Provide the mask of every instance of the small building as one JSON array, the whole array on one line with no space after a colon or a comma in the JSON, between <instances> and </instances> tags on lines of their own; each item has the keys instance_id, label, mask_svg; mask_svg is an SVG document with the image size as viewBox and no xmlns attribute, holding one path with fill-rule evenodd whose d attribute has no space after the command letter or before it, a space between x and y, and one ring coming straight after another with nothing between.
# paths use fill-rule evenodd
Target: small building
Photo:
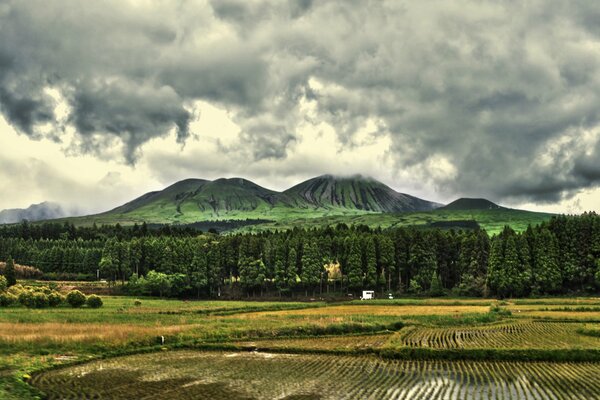
<instances>
[{"instance_id":1,"label":"small building","mask_svg":"<svg viewBox=\"0 0 600 400\"><path fill-rule=\"evenodd\" d=\"M374 299L375 295L375 292L373 291L363 290L362 293L361 300L363 300Z\"/></svg>"}]
</instances>

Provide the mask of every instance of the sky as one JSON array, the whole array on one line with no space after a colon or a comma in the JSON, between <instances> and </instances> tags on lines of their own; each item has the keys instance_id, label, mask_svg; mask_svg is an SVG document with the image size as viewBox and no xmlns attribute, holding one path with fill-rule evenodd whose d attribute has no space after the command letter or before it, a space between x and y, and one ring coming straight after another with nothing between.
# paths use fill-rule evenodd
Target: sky
<instances>
[{"instance_id":1,"label":"sky","mask_svg":"<svg viewBox=\"0 0 600 400\"><path fill-rule=\"evenodd\" d=\"M483 197L507 206L569 214L600 209L600 3L587 1L330 1L292 0L136 1L0 0L0 209L20 207L51 200L85 213L108 210L144 193L186 178L244 177L270 189L281 190L320 174L371 176L402 192L445 204L459 197Z\"/></svg>"}]
</instances>

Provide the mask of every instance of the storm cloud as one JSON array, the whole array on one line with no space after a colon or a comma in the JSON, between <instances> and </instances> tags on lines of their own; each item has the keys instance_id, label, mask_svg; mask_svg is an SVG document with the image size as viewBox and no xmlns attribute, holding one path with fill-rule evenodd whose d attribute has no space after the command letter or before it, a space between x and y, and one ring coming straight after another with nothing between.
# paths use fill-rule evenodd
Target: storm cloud
<instances>
[{"instance_id":1,"label":"storm cloud","mask_svg":"<svg viewBox=\"0 0 600 400\"><path fill-rule=\"evenodd\" d=\"M195 136L202 142L204 133L191 130L195 102L204 101L226 109L241 131L236 142L220 146L221 151L250 163L268 159L285 163L303 137L299 125L326 123L333 127L341 148L332 149L332 153L365 145L359 134L368 126L373 136L390 138L386 154L397 177L414 170L414 179L435 191L464 196L485 196L496 200L554 202L569 198L584 189L597 188L600 182L600 4L588 1L554 2L431 1L425 2L383 1L266 1L218 0L201 2L121 1L86 2L30 0L0 2L0 108L7 121L22 134L37 140L64 141L67 151L102 156L118 141L122 162L135 165L146 142L174 133L180 146ZM56 110L61 101L68 105L68 115L61 117Z\"/></svg>"}]
</instances>

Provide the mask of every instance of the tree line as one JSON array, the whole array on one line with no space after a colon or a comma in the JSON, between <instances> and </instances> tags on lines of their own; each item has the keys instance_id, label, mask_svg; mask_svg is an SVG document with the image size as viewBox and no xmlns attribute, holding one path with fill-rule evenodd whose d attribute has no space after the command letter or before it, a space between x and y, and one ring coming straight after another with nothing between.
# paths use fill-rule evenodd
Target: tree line
<instances>
[{"instance_id":1,"label":"tree line","mask_svg":"<svg viewBox=\"0 0 600 400\"><path fill-rule=\"evenodd\" d=\"M600 217L593 212L577 216L558 216L545 223L516 232L507 226L500 234L490 237L485 230L455 230L399 228L385 230L343 225L307 230L297 228L282 232L223 235L173 228L168 232L151 231L146 228L100 227L78 228L53 224L50 238L43 235L44 225L14 226L0 229L0 259L13 258L17 263L36 267L48 274L70 273L93 279L97 275L112 282L130 282L130 289L161 295L215 297L232 288L246 296L277 295L285 296L322 294L326 292L353 293L366 289L388 292L437 295L450 292L456 295L510 297L551 294L599 292L600 286Z\"/></svg>"}]
</instances>

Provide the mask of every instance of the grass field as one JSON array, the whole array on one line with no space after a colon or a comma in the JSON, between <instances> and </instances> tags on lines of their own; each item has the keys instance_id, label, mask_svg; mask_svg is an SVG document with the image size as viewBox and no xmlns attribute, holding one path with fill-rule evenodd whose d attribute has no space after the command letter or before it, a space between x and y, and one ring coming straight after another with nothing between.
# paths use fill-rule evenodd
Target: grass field
<instances>
[{"instance_id":1,"label":"grass field","mask_svg":"<svg viewBox=\"0 0 600 400\"><path fill-rule=\"evenodd\" d=\"M450 399L470 388L467 379L482 379L477 387L487 393L483 398L500 390L522 390L532 398L547 398L539 390L556 390L554 398L571 398L566 386L517 388L515 381L542 371L548 375L535 378L542 380L561 379L566 382L570 379L563 364L550 367L549 361L579 361L573 368L597 371L600 360L600 298L525 299L499 303L489 299L404 299L334 304L307 302L183 301L142 298L139 306L132 297L104 297L104 307L97 309L63 307L37 310L15 307L4 308L0 314L0 399L32 398L36 389L25 382L22 375L56 366L134 352L184 349L198 349L188 357L216 357L216 364L228 358L205 350L229 349L233 352L256 349L262 352L300 354L304 357L343 355L363 358L350 364L359 370L362 362L369 366L373 357L388 368L401 368L427 381L443 379L454 368L460 376L438 390ZM203 387L217 398L224 398L232 390L251 397L260 395L247 388L226 386L215 370L216 378L212 389L189 381L189 373L164 379L180 388L190 383L190 391ZM35 375L34 383L43 390L55 390L47 382L60 382L55 388L79 387L64 382L63 369L48 374ZM130 387L143 391L147 388L137 388L139 379L154 388L164 380L135 374L130 376ZM240 368L246 365L252 368L257 360L242 352ZM299 396L290 382L284 382L278 391ZM513 364L500 362L531 359L546 361L539 364ZM435 388L426 385L420 388L427 398ZM398 383L389 377L389 391L394 394ZM439 360L428 364L407 362L420 359ZM490 312L490 306L498 303L504 312ZM333 369L337 362L334 358L318 358L317 364L329 359ZM169 352L160 351L160 358L178 357ZM482 371L487 371L487 378L472 378ZM494 359L498 362L489 364L472 361ZM165 336L165 345L159 344L158 336ZM444 360L457 360L461 362L444 364ZM101 382L101 375L90 375ZM67 394L55 392L60 399ZM85 381L71 383L85 386ZM103 387L113 387L108 380ZM497 371L506 371L502 378ZM404 361L385 361L396 358Z\"/></svg>"},{"instance_id":2,"label":"grass field","mask_svg":"<svg viewBox=\"0 0 600 400\"><path fill-rule=\"evenodd\" d=\"M241 232L253 232L276 229L281 230L290 229L296 226L302 226L306 228L320 227L329 225L333 226L339 223L344 223L348 225L366 225L374 228L379 227L384 228L413 226L418 227L426 227L433 223L440 222L463 221L475 221L490 234L495 234L501 232L505 225L509 225L516 231L524 231L529 224L534 225L550 220L552 214L510 209L499 209L497 210L436 210L424 212L390 213L370 213L339 215L321 215L301 216L288 215L283 218L270 218L273 222L246 226L237 230Z\"/></svg>"},{"instance_id":3,"label":"grass field","mask_svg":"<svg viewBox=\"0 0 600 400\"><path fill-rule=\"evenodd\" d=\"M549 220L553 214L542 213L511 209L483 210L437 210L422 212L386 213L365 212L360 210L326 209L283 209L276 212L272 211L232 212L217 218L209 215L203 216L195 216L189 219L181 218L178 214L176 219L166 219L160 214L146 213L137 217L133 214L99 215L61 219L56 222L71 222L78 226L86 226L119 223L124 226L147 221L159 224L175 223L184 224L204 221L206 226L211 226L207 221L216 220L241 220L252 219L269 221L256 224L233 228L233 232L256 232L268 230L284 230L299 226L309 229L316 227L332 226L342 223L349 225L367 225L374 228L407 227L407 226L426 227L433 223L440 222L448 223L454 221L475 221L490 234L498 233L508 224L516 231L524 231L530 223L533 226Z\"/></svg>"}]
</instances>

